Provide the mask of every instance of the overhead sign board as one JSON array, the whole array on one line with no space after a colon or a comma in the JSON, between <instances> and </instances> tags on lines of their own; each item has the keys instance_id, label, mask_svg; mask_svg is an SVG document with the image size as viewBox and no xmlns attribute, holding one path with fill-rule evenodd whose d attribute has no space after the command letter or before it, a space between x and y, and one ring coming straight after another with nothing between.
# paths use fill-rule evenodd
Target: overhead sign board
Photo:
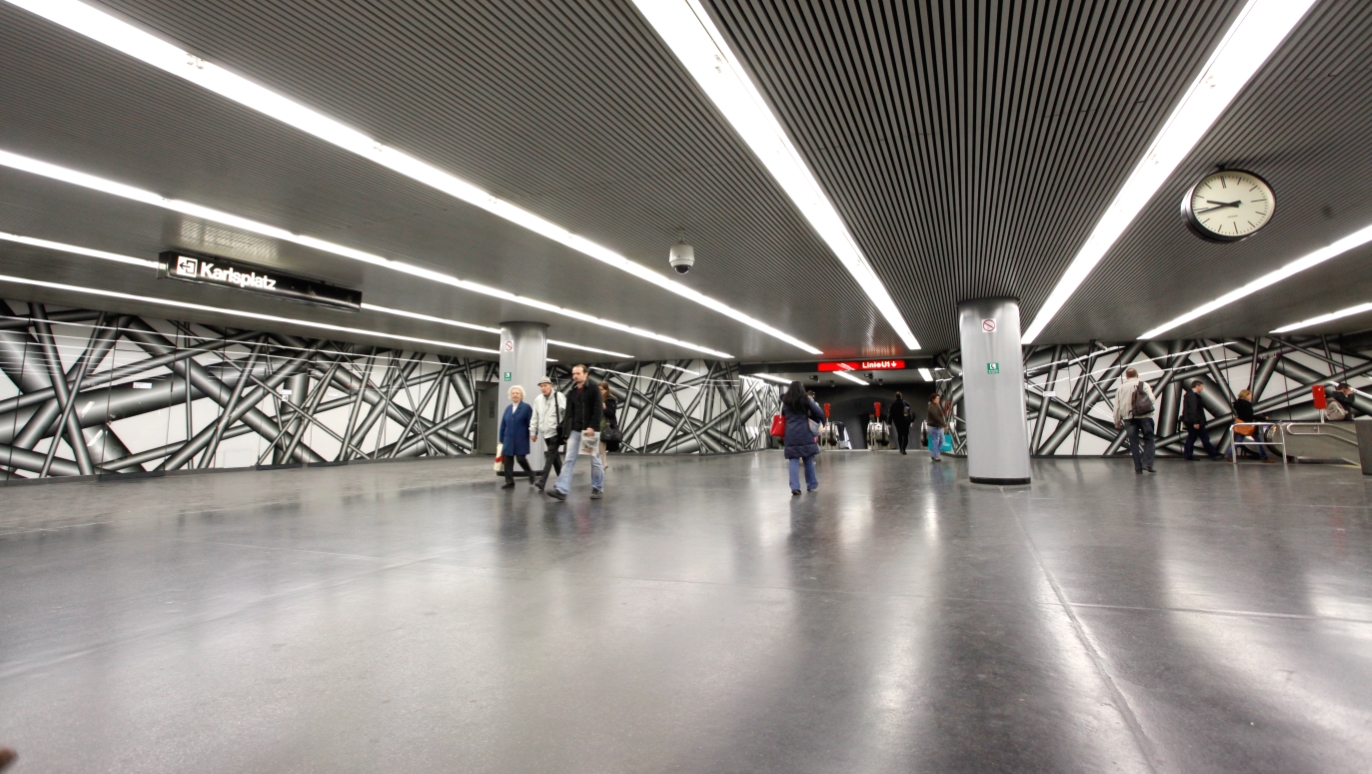
<instances>
[{"instance_id":1,"label":"overhead sign board","mask_svg":"<svg viewBox=\"0 0 1372 774\"><path fill-rule=\"evenodd\" d=\"M250 291L292 300L357 311L361 306L361 292L318 281L282 273L274 269L206 255L181 251L167 251L160 254L159 277Z\"/></svg>"},{"instance_id":2,"label":"overhead sign board","mask_svg":"<svg viewBox=\"0 0 1372 774\"><path fill-rule=\"evenodd\" d=\"M895 370L905 370L907 361L896 359L892 360L835 361L831 362L819 362L818 367L819 372L864 371Z\"/></svg>"}]
</instances>

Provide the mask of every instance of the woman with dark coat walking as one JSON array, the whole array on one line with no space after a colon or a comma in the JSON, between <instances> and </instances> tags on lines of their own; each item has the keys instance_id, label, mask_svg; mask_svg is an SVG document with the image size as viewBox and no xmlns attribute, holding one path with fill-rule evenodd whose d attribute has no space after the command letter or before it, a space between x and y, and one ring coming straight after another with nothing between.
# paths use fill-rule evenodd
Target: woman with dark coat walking
<instances>
[{"instance_id":1,"label":"woman with dark coat walking","mask_svg":"<svg viewBox=\"0 0 1372 774\"><path fill-rule=\"evenodd\" d=\"M825 420L824 414L816 402L808 396L800 382L792 381L782 400L782 414L785 421L784 455L789 465L789 481L793 496L800 495L799 467L803 460L808 491L815 491L818 486L814 458L819 452L816 433L811 427L811 420L818 424L823 424Z\"/></svg>"},{"instance_id":2,"label":"woman with dark coat walking","mask_svg":"<svg viewBox=\"0 0 1372 774\"><path fill-rule=\"evenodd\" d=\"M890 407L890 416L897 434L899 452L903 455L907 454L907 450L913 410L909 403L904 400L902 392L896 392L895 398Z\"/></svg>"},{"instance_id":3,"label":"woman with dark coat walking","mask_svg":"<svg viewBox=\"0 0 1372 774\"><path fill-rule=\"evenodd\" d=\"M526 456L530 453L530 422L532 418L532 408L523 401L524 393L522 387L516 385L510 388L509 395L511 402L502 416L498 429L505 481L503 489L514 488L514 465L516 461L529 476L531 484L537 485Z\"/></svg>"}]
</instances>

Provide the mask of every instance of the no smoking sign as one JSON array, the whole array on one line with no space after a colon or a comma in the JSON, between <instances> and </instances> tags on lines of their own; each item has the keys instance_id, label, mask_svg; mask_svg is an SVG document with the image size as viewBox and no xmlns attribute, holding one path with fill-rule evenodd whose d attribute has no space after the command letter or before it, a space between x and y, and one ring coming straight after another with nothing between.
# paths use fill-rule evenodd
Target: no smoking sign
<instances>
[{"instance_id":1,"label":"no smoking sign","mask_svg":"<svg viewBox=\"0 0 1372 774\"><path fill-rule=\"evenodd\" d=\"M995 332L996 328L996 321L993 319L984 319L981 324L983 332Z\"/></svg>"},{"instance_id":2,"label":"no smoking sign","mask_svg":"<svg viewBox=\"0 0 1372 774\"><path fill-rule=\"evenodd\" d=\"M513 340L507 340L503 342L503 350L506 352L513 352L515 347Z\"/></svg>"}]
</instances>

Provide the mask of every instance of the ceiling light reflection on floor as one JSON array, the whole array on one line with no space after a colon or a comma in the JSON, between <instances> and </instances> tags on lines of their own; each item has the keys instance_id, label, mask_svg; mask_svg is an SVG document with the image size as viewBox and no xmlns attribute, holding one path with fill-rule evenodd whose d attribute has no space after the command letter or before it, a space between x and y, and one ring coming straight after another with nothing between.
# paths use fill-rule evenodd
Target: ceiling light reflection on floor
<instances>
[{"instance_id":1,"label":"ceiling light reflection on floor","mask_svg":"<svg viewBox=\"0 0 1372 774\"><path fill-rule=\"evenodd\" d=\"M1148 150L1107 209L1023 335L1022 344L1033 343L1095 267L1258 70L1303 17L1316 0L1249 0Z\"/></svg>"},{"instance_id":2,"label":"ceiling light reflection on floor","mask_svg":"<svg viewBox=\"0 0 1372 774\"><path fill-rule=\"evenodd\" d=\"M76 0L6 0L16 6L297 129L534 232L812 354L823 354L820 350L750 316L533 213L523 209L445 171L377 141L340 122L196 56L103 11Z\"/></svg>"}]
</instances>

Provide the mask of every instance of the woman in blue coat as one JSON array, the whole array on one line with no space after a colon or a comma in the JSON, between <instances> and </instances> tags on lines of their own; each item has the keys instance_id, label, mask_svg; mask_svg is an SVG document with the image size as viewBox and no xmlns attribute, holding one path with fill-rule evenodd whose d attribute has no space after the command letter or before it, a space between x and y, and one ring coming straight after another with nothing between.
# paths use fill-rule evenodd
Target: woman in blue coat
<instances>
[{"instance_id":1,"label":"woman in blue coat","mask_svg":"<svg viewBox=\"0 0 1372 774\"><path fill-rule=\"evenodd\" d=\"M505 410L498 429L498 437L502 445L503 469L506 482L501 488L509 489L514 487L514 464L516 461L529 476L530 483L534 484L534 477L527 458L530 450L532 408L523 400L524 394L522 387L516 385L509 389L510 404Z\"/></svg>"},{"instance_id":2,"label":"woman in blue coat","mask_svg":"<svg viewBox=\"0 0 1372 774\"><path fill-rule=\"evenodd\" d=\"M803 459L808 492L818 488L814 458L819 452L816 431L811 429L811 420L820 425L825 422L824 414L816 402L810 398L799 381L792 381L782 400L782 414L785 420L784 454L789 464L789 481L793 496L800 495L799 468Z\"/></svg>"}]
</instances>

